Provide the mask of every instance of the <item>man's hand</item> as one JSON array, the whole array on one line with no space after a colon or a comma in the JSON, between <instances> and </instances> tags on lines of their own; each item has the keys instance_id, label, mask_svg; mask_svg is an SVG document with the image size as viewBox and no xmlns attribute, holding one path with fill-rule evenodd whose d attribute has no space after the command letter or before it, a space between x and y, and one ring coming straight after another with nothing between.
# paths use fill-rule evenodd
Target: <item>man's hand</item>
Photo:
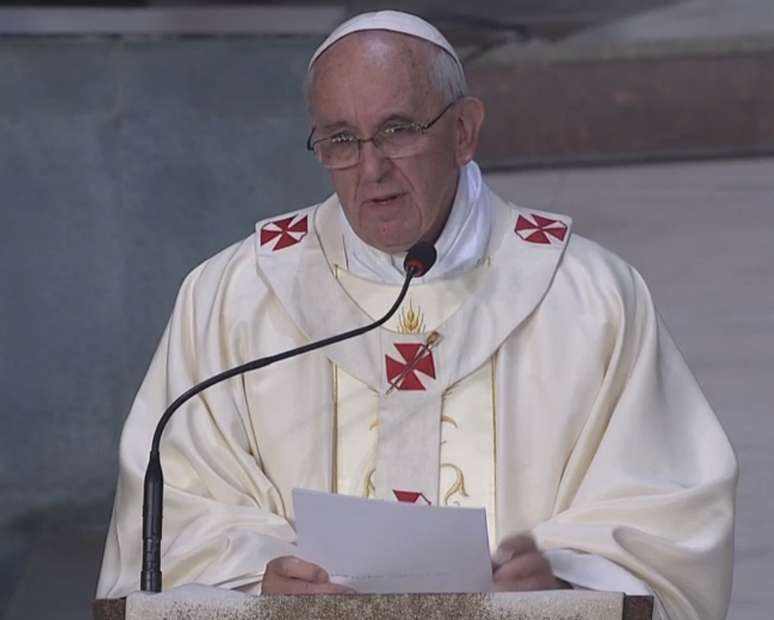
<instances>
[{"instance_id":1,"label":"man's hand","mask_svg":"<svg viewBox=\"0 0 774 620\"><path fill-rule=\"evenodd\" d=\"M262 594L350 594L355 593L354 589L342 585L330 583L329 575L323 568L293 556L283 556L272 560L267 563L261 586Z\"/></svg>"},{"instance_id":2,"label":"man's hand","mask_svg":"<svg viewBox=\"0 0 774 620\"><path fill-rule=\"evenodd\" d=\"M559 589L567 586L553 575L549 561L537 547L534 540L530 535L523 534L505 540L499 547L495 557L496 562L493 566L494 591L502 592L507 591L525 591Z\"/></svg>"}]
</instances>

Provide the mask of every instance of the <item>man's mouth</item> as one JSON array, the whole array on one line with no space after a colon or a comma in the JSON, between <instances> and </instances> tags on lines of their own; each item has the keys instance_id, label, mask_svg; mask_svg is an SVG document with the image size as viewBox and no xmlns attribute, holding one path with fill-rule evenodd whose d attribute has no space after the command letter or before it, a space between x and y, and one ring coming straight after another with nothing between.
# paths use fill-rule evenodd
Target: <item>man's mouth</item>
<instances>
[{"instance_id":1,"label":"man's mouth","mask_svg":"<svg viewBox=\"0 0 774 620\"><path fill-rule=\"evenodd\" d=\"M375 206L389 206L394 203L400 198L401 198L402 194L392 194L388 195L377 197L372 198L366 201L366 204L371 204Z\"/></svg>"}]
</instances>

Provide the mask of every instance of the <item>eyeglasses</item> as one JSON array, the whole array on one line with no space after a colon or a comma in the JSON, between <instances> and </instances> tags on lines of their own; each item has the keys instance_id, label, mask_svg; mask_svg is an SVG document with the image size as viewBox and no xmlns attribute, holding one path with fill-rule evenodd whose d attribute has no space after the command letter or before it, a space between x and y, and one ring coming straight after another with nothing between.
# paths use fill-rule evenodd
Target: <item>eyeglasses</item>
<instances>
[{"instance_id":1,"label":"eyeglasses","mask_svg":"<svg viewBox=\"0 0 774 620\"><path fill-rule=\"evenodd\" d=\"M441 112L431 120L424 124L413 122L390 122L381 127L371 138L359 138L348 131L342 131L330 136L312 141L312 137L316 129L314 126L307 140L307 149L313 152L322 165L330 169L341 169L353 166L358 163L361 144L372 141L374 145L386 158L399 158L414 155L421 151L422 143L420 139L458 100L455 100L445 106Z\"/></svg>"}]
</instances>

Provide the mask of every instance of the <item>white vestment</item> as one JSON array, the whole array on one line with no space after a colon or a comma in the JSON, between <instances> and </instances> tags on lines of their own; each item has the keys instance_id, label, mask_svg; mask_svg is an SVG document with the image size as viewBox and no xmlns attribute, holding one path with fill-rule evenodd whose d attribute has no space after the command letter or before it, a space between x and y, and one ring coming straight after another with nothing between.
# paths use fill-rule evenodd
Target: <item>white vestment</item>
<instances>
[{"instance_id":1,"label":"white vestment","mask_svg":"<svg viewBox=\"0 0 774 620\"><path fill-rule=\"evenodd\" d=\"M733 545L733 499L737 468L728 440L655 311L645 284L633 268L588 240L570 234L569 219L509 205L484 188L493 213L485 260L453 278L416 284L397 316L386 326L354 339L244 375L203 392L172 418L161 443L165 490L162 566L165 589L189 581L235 588L259 583L267 560L295 553L291 489L295 487L396 499L396 491L411 492L434 504L485 506L492 544L528 530L553 560L556 575L588 587L597 586L572 577L572 566L590 558L621 567L653 589L672 619L710 620L724 618L730 593ZM141 488L153 430L166 405L190 386L222 370L366 324L389 308L399 287L373 283L348 272L339 201L334 196L320 205L257 224L257 234L209 259L186 278L159 347L124 428L120 450L120 474L97 596L118 597L138 588L141 553Z\"/></svg>"}]
</instances>

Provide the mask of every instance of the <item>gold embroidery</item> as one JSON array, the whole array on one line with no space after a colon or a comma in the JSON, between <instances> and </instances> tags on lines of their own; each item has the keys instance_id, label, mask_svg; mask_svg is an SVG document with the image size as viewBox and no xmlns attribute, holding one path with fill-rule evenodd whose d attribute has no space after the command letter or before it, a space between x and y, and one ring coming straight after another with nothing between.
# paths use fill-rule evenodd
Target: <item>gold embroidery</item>
<instances>
[{"instance_id":1,"label":"gold embroidery","mask_svg":"<svg viewBox=\"0 0 774 620\"><path fill-rule=\"evenodd\" d=\"M492 443L493 457L492 480L493 512L492 519L492 531L490 534L490 540L497 540L496 536L497 522L497 426L496 393L497 351L491 357L491 396L492 418Z\"/></svg>"},{"instance_id":2,"label":"gold embroidery","mask_svg":"<svg viewBox=\"0 0 774 620\"><path fill-rule=\"evenodd\" d=\"M371 468L368 472L365 477L363 486L362 495L365 498L373 497L375 494L375 484L374 482L375 468Z\"/></svg>"},{"instance_id":3,"label":"gold embroidery","mask_svg":"<svg viewBox=\"0 0 774 620\"><path fill-rule=\"evenodd\" d=\"M428 336L426 340L425 345L426 349L429 350L435 347L442 339L441 334L436 331L432 331Z\"/></svg>"},{"instance_id":4,"label":"gold embroidery","mask_svg":"<svg viewBox=\"0 0 774 620\"><path fill-rule=\"evenodd\" d=\"M455 474L455 482L447 490L444 496L443 501L444 505L449 506L449 501L453 496L458 494L462 497L465 498L469 497L465 485L464 473L462 471L458 466L450 463L442 463L441 468L447 467L453 470ZM453 504L455 505L459 505L458 501Z\"/></svg>"},{"instance_id":5,"label":"gold embroidery","mask_svg":"<svg viewBox=\"0 0 774 620\"><path fill-rule=\"evenodd\" d=\"M443 504L448 506L450 498L458 494L462 497L469 497L465 485L464 473L462 472L461 468L451 463L441 463L441 470L445 467L453 470L455 474L455 481L447 490L443 499ZM450 424L455 428L460 429L457 423L451 416L442 415L441 422L445 422ZM459 505L458 501L453 505ZM441 444L442 446L445 442L445 439Z\"/></svg>"},{"instance_id":6,"label":"gold embroidery","mask_svg":"<svg viewBox=\"0 0 774 620\"><path fill-rule=\"evenodd\" d=\"M445 422L450 424L456 428L459 429L459 427L456 421L452 418L448 416L444 415L443 415L441 419L441 423Z\"/></svg>"},{"instance_id":7,"label":"gold embroidery","mask_svg":"<svg viewBox=\"0 0 774 620\"><path fill-rule=\"evenodd\" d=\"M331 457L332 465L331 488L331 492L335 494L338 492L338 451L339 447L338 436L338 365L332 364L332 379L333 383L332 388L333 403L332 412L333 421L332 426L332 434Z\"/></svg>"},{"instance_id":8,"label":"gold embroidery","mask_svg":"<svg viewBox=\"0 0 774 620\"><path fill-rule=\"evenodd\" d=\"M331 492L335 494L338 493L338 479L339 475L338 466L338 453L339 449L338 432L338 426L339 422L338 417L338 402L339 398L338 389L339 385L338 372L338 366L332 363L332 398L333 402L332 413L333 420L332 429L331 463L332 463ZM334 264L334 276L338 282L339 277L338 266Z\"/></svg>"},{"instance_id":9,"label":"gold embroidery","mask_svg":"<svg viewBox=\"0 0 774 620\"><path fill-rule=\"evenodd\" d=\"M398 331L405 334L418 334L424 332L424 316L420 309L414 310L411 299L409 299L408 307L403 309L399 318L398 325Z\"/></svg>"}]
</instances>

